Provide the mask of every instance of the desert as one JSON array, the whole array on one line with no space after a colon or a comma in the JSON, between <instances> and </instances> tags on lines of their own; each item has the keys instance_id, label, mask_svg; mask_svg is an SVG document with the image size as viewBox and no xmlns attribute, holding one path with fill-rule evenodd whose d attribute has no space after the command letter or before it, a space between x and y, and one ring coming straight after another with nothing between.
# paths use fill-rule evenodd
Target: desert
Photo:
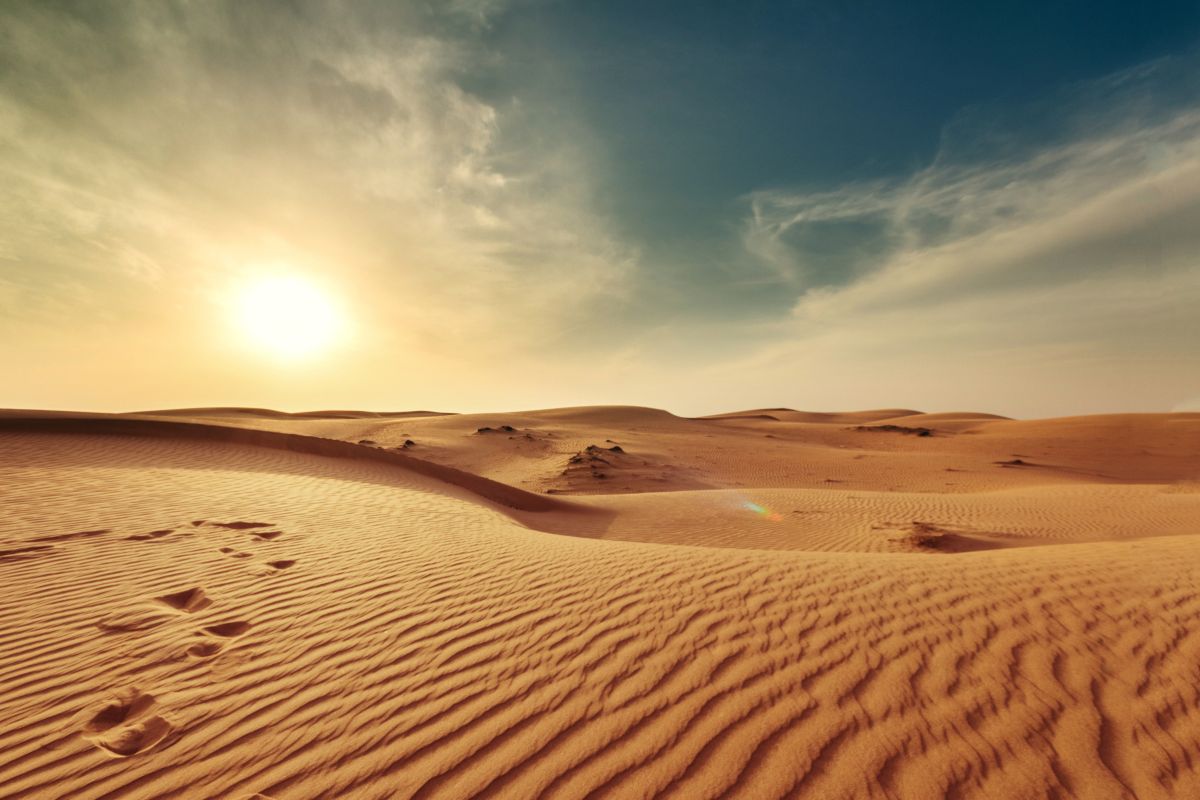
<instances>
[{"instance_id":1,"label":"desert","mask_svg":"<svg viewBox=\"0 0 1200 800\"><path fill-rule=\"evenodd\" d=\"M0 5L0 800L1198 800L1200 793L1200 7L1198 0L753 0L1 0Z\"/></svg>"},{"instance_id":2,"label":"desert","mask_svg":"<svg viewBox=\"0 0 1200 800\"><path fill-rule=\"evenodd\" d=\"M590 407L493 414L276 413L249 409L196 409L119 415L8 411L0 419L0 568L3 578L0 796L96 798L539 797L1188 797L1200 790L1200 639L1194 623L1200 606L1200 414L1115 415L1021 421L982 414L923 414L901 410L822 415L775 409L689 419L646 407Z\"/></svg>"}]
</instances>

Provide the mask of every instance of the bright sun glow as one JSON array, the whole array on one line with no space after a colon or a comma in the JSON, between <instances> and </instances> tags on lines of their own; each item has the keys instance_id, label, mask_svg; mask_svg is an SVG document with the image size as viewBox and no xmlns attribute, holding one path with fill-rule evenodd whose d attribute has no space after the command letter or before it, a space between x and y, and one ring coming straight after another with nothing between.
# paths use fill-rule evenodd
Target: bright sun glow
<instances>
[{"instance_id":1,"label":"bright sun glow","mask_svg":"<svg viewBox=\"0 0 1200 800\"><path fill-rule=\"evenodd\" d=\"M310 357L336 343L345 333L345 319L329 296L309 281L291 276L274 276L259 279L243 288L237 298L237 320L248 341L254 346L284 359L293 360Z\"/></svg>"}]
</instances>

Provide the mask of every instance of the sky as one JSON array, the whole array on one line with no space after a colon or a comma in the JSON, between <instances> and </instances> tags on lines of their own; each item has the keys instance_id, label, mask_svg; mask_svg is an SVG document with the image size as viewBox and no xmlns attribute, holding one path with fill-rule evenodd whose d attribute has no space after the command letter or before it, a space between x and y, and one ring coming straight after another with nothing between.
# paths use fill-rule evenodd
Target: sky
<instances>
[{"instance_id":1,"label":"sky","mask_svg":"<svg viewBox=\"0 0 1200 800\"><path fill-rule=\"evenodd\" d=\"M9 2L0 13L0 407L114 410L225 405L304 409L491 411L602 404L650 405L689 415L751 408L976 410L1023 417L1200 410L1200 4L1192 2L739 2L484 0L385 2Z\"/></svg>"}]
</instances>

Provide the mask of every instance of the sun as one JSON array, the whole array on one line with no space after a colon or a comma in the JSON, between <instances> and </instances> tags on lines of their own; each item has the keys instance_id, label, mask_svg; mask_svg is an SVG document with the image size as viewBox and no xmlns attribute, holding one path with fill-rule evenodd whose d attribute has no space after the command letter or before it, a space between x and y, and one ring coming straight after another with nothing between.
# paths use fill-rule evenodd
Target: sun
<instances>
[{"instance_id":1,"label":"sun","mask_svg":"<svg viewBox=\"0 0 1200 800\"><path fill-rule=\"evenodd\" d=\"M332 298L317 285L299 276L276 275L257 279L243 286L236 294L236 319L239 330L249 345L283 360L293 361L310 358L326 350L340 340L346 333L346 319Z\"/></svg>"}]
</instances>

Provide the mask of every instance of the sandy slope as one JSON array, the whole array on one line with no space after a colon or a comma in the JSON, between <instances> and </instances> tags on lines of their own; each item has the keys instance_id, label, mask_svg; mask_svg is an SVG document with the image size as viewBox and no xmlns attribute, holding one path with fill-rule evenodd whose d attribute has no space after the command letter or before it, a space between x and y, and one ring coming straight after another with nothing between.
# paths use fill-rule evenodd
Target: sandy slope
<instances>
[{"instance_id":1,"label":"sandy slope","mask_svg":"<svg viewBox=\"0 0 1200 800\"><path fill-rule=\"evenodd\" d=\"M161 418L374 442L362 447L158 426L137 416L75 428L18 414L0 420L0 797L128 798L787 797L1200 797L1200 415L1100 417L1022 422L971 414L919 415L904 410L820 416L774 410L692 421L649 409L593 408L494 415L374 416L335 412L308 417L213 410ZM882 423L934 433L856 429ZM476 478L476 473L531 490L523 493Z\"/></svg>"},{"instance_id":2,"label":"sandy slope","mask_svg":"<svg viewBox=\"0 0 1200 800\"><path fill-rule=\"evenodd\" d=\"M601 494L722 488L820 488L951 493L1079 483L1173 483L1200 479L1200 413L1106 415L1021 422L978 413L924 414L898 409L834 414L757 410L703 419L685 419L657 409L603 406L499 414L427 415L390 418L307 418L296 416L210 416L205 421L371 443L381 449L401 448L413 456L463 469L536 492ZM605 459L572 465L570 458L581 453ZM619 447L625 452L584 452L589 447ZM931 431L929 436L914 435L921 427Z\"/></svg>"}]
</instances>

